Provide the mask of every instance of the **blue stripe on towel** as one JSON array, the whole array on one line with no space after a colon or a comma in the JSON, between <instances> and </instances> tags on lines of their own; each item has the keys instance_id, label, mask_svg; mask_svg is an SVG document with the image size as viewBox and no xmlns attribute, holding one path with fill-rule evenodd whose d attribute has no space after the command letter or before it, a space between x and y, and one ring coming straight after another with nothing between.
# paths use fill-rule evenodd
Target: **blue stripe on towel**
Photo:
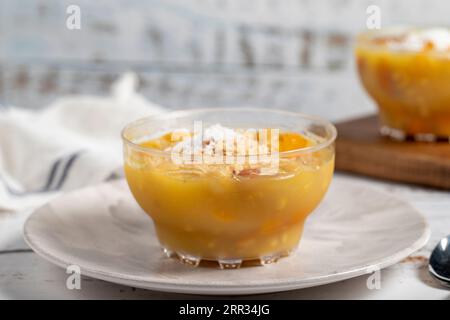
<instances>
[{"instance_id":1,"label":"blue stripe on towel","mask_svg":"<svg viewBox=\"0 0 450 320\"><path fill-rule=\"evenodd\" d=\"M71 155L66 163L61 176L57 184L52 190L60 190L63 185L70 171L70 170L74 163L76 159L77 159L81 152L77 152Z\"/></svg>"},{"instance_id":2,"label":"blue stripe on towel","mask_svg":"<svg viewBox=\"0 0 450 320\"><path fill-rule=\"evenodd\" d=\"M79 156L82 152L78 151L62 158L55 160L50 169L48 177L45 185L41 188L37 190L31 191L19 191L15 190L8 185L4 179L0 175L0 181L5 185L7 190L11 195L18 196L24 196L32 194L49 192L50 191L56 191L60 190L64 183L74 163ZM55 183L55 178L57 174L59 168L64 162L64 166L62 172L57 180L56 185L52 187Z\"/></svg>"},{"instance_id":3,"label":"blue stripe on towel","mask_svg":"<svg viewBox=\"0 0 450 320\"><path fill-rule=\"evenodd\" d=\"M48 177L46 185L38 192L44 192L49 191L55 176L58 169L63 159L62 160L61 158L54 162L51 168L50 173Z\"/></svg>"}]
</instances>

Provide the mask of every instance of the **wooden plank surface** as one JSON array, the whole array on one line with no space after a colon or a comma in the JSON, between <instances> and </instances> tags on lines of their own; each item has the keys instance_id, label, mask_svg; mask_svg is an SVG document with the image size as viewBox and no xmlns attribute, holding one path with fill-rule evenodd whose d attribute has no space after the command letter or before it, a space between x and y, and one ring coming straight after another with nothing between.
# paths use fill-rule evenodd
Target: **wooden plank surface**
<instances>
[{"instance_id":1,"label":"wooden plank surface","mask_svg":"<svg viewBox=\"0 0 450 320\"><path fill-rule=\"evenodd\" d=\"M32 108L44 106L64 94L108 94L111 83L124 71L132 70L140 74L141 80L140 92L154 102L170 108L244 105L287 109L314 114L320 107L328 119L337 120L333 115L343 110L346 116L354 116L359 112L366 112L373 105L357 82L353 59L353 40L356 33L366 29L367 9L369 5L378 5L382 11L382 27L397 24L426 25L447 25L450 2L442 0L364 0L328 1L293 0L276 1L272 0L203 0L99 1L79 0L75 2L55 0L1 0L0 5L0 104ZM81 14L81 29L68 29L66 24L68 5L79 5Z\"/></svg>"},{"instance_id":2,"label":"wooden plank surface","mask_svg":"<svg viewBox=\"0 0 450 320\"><path fill-rule=\"evenodd\" d=\"M411 183L446 189L450 189L450 143L446 141L432 143L428 142L396 141L380 136L377 117L374 115L343 122L337 124L338 131L336 163L336 169L359 174L395 181Z\"/></svg>"}]
</instances>

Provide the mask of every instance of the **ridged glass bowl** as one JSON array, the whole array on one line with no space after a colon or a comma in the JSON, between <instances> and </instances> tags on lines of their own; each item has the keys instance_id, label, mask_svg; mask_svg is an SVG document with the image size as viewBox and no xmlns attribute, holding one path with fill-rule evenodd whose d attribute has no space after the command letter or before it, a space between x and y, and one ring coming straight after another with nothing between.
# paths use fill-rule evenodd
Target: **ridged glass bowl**
<instances>
[{"instance_id":1,"label":"ridged glass bowl","mask_svg":"<svg viewBox=\"0 0 450 320\"><path fill-rule=\"evenodd\" d=\"M129 187L136 200L142 208L153 220L159 242L167 255L176 257L183 262L197 266L202 260L213 261L223 268L238 268L244 261L255 261L265 264L277 261L280 257L289 255L297 246L301 237L305 220L320 202L327 190L334 171L334 141L336 137L336 130L330 122L311 116L289 112L247 108L227 108L223 109L202 109L173 112L151 116L131 123L125 127L122 133L124 145L124 167ZM191 128L194 121L202 121L204 127L217 123L230 128L276 128L282 131L297 132L306 136L313 136L318 143L308 147L279 153L279 167L276 173L261 175L246 175L224 174L226 167L234 164L175 164L169 151L144 147L140 144L143 140L182 128Z\"/></svg>"}]
</instances>

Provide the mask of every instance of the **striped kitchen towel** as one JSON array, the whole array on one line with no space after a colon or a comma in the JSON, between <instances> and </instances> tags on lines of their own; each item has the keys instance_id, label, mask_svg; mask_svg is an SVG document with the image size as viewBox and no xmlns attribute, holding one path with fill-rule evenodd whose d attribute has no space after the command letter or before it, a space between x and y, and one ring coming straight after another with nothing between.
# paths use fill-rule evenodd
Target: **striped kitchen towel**
<instances>
[{"instance_id":1,"label":"striped kitchen towel","mask_svg":"<svg viewBox=\"0 0 450 320\"><path fill-rule=\"evenodd\" d=\"M158 112L162 112L162 108L147 101L135 91L137 83L136 75L129 73L122 76L113 86L111 95L107 97L81 96L64 97L46 108L37 111L12 107L0 108L0 214L33 208L46 202L60 192L70 190L97 183L122 175L122 150L120 132L125 124L135 119Z\"/></svg>"}]
</instances>

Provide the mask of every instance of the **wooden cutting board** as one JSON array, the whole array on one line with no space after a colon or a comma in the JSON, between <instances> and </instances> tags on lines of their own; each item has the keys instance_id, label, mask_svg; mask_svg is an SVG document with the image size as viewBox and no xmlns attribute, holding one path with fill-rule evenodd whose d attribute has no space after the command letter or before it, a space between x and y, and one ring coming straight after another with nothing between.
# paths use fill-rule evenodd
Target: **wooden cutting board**
<instances>
[{"instance_id":1,"label":"wooden cutting board","mask_svg":"<svg viewBox=\"0 0 450 320\"><path fill-rule=\"evenodd\" d=\"M394 181L424 185L444 189L450 189L450 143L445 141L432 143L408 141L403 142L395 141L380 135L378 130L379 126L377 116L373 115L336 124L338 131L338 136L336 144L336 169L340 170Z\"/></svg>"}]
</instances>

